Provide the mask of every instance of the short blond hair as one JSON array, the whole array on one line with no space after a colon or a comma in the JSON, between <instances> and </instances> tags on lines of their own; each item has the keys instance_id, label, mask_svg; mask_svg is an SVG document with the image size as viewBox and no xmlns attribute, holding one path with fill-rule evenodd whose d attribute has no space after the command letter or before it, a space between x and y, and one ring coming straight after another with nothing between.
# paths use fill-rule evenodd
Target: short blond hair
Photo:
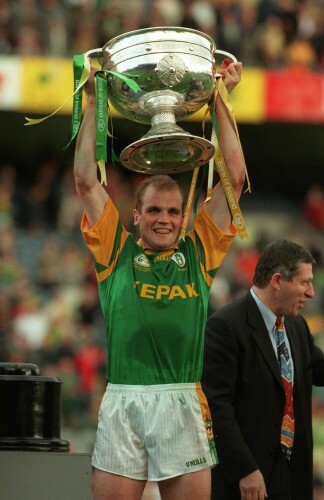
<instances>
[{"instance_id":1,"label":"short blond hair","mask_svg":"<svg viewBox=\"0 0 324 500\"><path fill-rule=\"evenodd\" d=\"M136 209L141 212L143 202L143 198L146 191L151 186L160 191L178 191L182 198L182 212L184 209L184 193L181 187L176 180L169 176L161 174L162 175L154 175L147 178L141 182L137 191L136 198Z\"/></svg>"}]
</instances>

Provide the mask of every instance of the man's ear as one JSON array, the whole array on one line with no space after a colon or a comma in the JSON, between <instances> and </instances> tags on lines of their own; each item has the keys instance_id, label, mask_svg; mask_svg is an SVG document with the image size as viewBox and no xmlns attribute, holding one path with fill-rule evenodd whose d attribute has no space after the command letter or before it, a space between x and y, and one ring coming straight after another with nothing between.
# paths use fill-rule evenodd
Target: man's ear
<instances>
[{"instance_id":1,"label":"man's ear","mask_svg":"<svg viewBox=\"0 0 324 500\"><path fill-rule=\"evenodd\" d=\"M137 226L139 223L139 217L140 215L137 209L135 209L133 210L134 226Z\"/></svg>"},{"instance_id":2,"label":"man's ear","mask_svg":"<svg viewBox=\"0 0 324 500\"><path fill-rule=\"evenodd\" d=\"M273 287L274 288L278 290L280 289L281 285L282 277L281 273L278 272L273 274L271 279L271 283Z\"/></svg>"}]
</instances>

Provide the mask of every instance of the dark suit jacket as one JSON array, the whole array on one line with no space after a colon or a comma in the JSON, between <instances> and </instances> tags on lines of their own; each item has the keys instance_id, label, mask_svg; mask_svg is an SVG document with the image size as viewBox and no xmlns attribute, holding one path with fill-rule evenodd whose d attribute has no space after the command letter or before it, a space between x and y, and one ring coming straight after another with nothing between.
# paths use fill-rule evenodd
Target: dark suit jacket
<instances>
[{"instance_id":1,"label":"dark suit jacket","mask_svg":"<svg viewBox=\"0 0 324 500\"><path fill-rule=\"evenodd\" d=\"M238 498L238 480L257 469L261 470L267 486L278 450L280 438L280 430L285 402L285 396L278 363L268 332L261 314L250 292L245 296L212 315L207 322L204 367L202 385L209 402L212 416L215 439L220 464L212 471L214 497L220 500L233 500ZM292 500L312 500L313 447L312 428L312 385L324 385L324 354L315 344L306 322L301 315L296 317L285 317L285 325L291 348L294 365L294 389L295 435L291 460L289 464L292 481Z\"/></svg>"}]
</instances>

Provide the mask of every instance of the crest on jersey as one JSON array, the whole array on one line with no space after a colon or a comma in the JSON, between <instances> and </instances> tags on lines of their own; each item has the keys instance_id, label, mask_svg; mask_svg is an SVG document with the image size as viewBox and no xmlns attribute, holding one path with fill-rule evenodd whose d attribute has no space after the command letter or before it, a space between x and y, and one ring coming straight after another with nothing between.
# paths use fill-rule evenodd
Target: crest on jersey
<instances>
[{"instance_id":1,"label":"crest on jersey","mask_svg":"<svg viewBox=\"0 0 324 500\"><path fill-rule=\"evenodd\" d=\"M180 252L176 252L172 257L172 260L175 261L178 266L182 268L183 267L185 266L185 259L184 255Z\"/></svg>"},{"instance_id":2,"label":"crest on jersey","mask_svg":"<svg viewBox=\"0 0 324 500\"><path fill-rule=\"evenodd\" d=\"M148 268L150 267L150 263L148 259L144 253L141 253L134 258L134 262L140 267Z\"/></svg>"}]
</instances>

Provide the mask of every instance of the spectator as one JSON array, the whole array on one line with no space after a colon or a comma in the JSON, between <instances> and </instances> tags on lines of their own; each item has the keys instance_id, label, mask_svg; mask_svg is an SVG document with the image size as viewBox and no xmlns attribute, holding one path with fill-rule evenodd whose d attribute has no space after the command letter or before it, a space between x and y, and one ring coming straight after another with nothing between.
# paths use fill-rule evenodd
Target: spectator
<instances>
[{"instance_id":1,"label":"spectator","mask_svg":"<svg viewBox=\"0 0 324 500\"><path fill-rule=\"evenodd\" d=\"M253 278L253 286L244 296L218 311L207 320L203 385L210 403L219 457L219 466L213 469L213 499L236 500L243 498L290 500L313 500L312 478L313 464L312 408L311 403L312 385L324 387L324 352L315 344L307 322L299 313L308 299L314 298L313 277L314 258L310 252L296 243L286 240L278 240L267 245L260 255Z\"/></svg>"},{"instance_id":2,"label":"spectator","mask_svg":"<svg viewBox=\"0 0 324 500\"><path fill-rule=\"evenodd\" d=\"M112 38L128 31L155 26L181 26L205 32L215 39L217 48L231 52L247 66L256 64L265 67L275 67L287 64L283 57L286 49L296 41L302 40L316 55L314 69L320 69L324 66L323 17L320 0L285 1L260 0L250 2L207 0L131 0L102 0L96 2L76 0L44 0L40 2L33 0L0 0L0 53L14 53L18 55L40 55L69 56L102 46Z\"/></svg>"},{"instance_id":3,"label":"spectator","mask_svg":"<svg viewBox=\"0 0 324 500\"><path fill-rule=\"evenodd\" d=\"M324 189L321 185L317 184L311 184L308 189L304 200L302 204L302 209L307 221L313 226L318 229L322 231L324 230Z\"/></svg>"}]
</instances>

